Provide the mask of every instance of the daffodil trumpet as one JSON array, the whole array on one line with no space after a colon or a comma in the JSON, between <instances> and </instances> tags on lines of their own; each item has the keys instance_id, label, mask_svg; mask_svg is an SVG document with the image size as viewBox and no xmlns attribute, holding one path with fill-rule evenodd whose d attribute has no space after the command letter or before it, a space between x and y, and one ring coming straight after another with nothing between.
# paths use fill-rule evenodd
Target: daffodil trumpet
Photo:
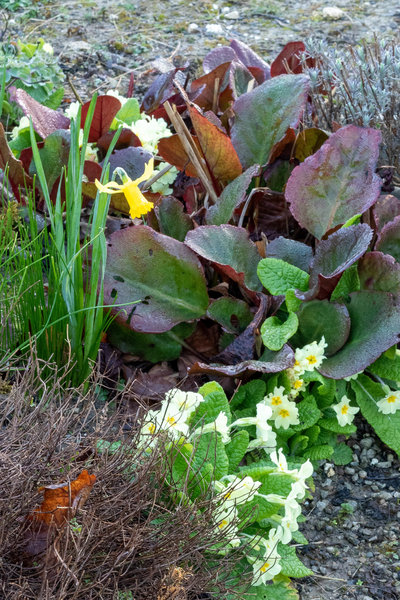
<instances>
[{"instance_id":1,"label":"daffodil trumpet","mask_svg":"<svg viewBox=\"0 0 400 600\"><path fill-rule=\"evenodd\" d=\"M123 168L117 168L115 171L122 180L122 184L119 184L112 180L103 186L96 178L95 185L100 192L110 194L123 193L128 203L130 211L129 212L131 219L138 218L148 213L153 208L154 204L147 200L139 188L138 185L151 177L154 169L154 161L152 158L145 166L144 173L138 178L134 180L130 179Z\"/></svg>"}]
</instances>

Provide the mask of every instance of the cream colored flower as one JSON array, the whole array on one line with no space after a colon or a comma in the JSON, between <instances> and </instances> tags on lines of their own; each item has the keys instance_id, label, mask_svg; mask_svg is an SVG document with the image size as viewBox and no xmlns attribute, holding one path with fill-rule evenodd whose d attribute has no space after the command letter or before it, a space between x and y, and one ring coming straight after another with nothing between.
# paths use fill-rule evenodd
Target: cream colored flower
<instances>
[{"instance_id":1,"label":"cream colored flower","mask_svg":"<svg viewBox=\"0 0 400 600\"><path fill-rule=\"evenodd\" d=\"M400 389L395 391L389 391L386 396L377 402L378 411L384 414L394 414L398 410L400 410Z\"/></svg>"},{"instance_id":2,"label":"cream colored flower","mask_svg":"<svg viewBox=\"0 0 400 600\"><path fill-rule=\"evenodd\" d=\"M142 117L135 122L130 128L139 138L144 149L154 154L157 150L159 140L166 137L170 137L172 133L168 127L168 125L164 119L156 119L147 115L142 115Z\"/></svg>"},{"instance_id":3,"label":"cream colored flower","mask_svg":"<svg viewBox=\"0 0 400 600\"><path fill-rule=\"evenodd\" d=\"M278 428L288 429L291 425L295 425L299 424L298 409L295 403L287 400L279 406L275 419L275 426Z\"/></svg>"},{"instance_id":4,"label":"cream colored flower","mask_svg":"<svg viewBox=\"0 0 400 600\"><path fill-rule=\"evenodd\" d=\"M359 412L360 409L358 407L354 407L350 405L350 400L347 396L343 396L341 400L338 404L331 406L336 413L338 422L340 426L344 427L344 426L352 423L354 419L355 414Z\"/></svg>"},{"instance_id":5,"label":"cream colored flower","mask_svg":"<svg viewBox=\"0 0 400 600\"><path fill-rule=\"evenodd\" d=\"M295 351L295 363L293 368L299 375L306 371L312 371L319 368L325 358L324 350L327 346L323 335L319 343L313 342L300 349L298 347Z\"/></svg>"},{"instance_id":6,"label":"cream colored flower","mask_svg":"<svg viewBox=\"0 0 400 600\"><path fill-rule=\"evenodd\" d=\"M276 417L281 407L284 403L288 401L288 397L285 393L285 389L282 385L281 387L275 387L273 392L264 397L264 403L272 409L272 418Z\"/></svg>"}]
</instances>

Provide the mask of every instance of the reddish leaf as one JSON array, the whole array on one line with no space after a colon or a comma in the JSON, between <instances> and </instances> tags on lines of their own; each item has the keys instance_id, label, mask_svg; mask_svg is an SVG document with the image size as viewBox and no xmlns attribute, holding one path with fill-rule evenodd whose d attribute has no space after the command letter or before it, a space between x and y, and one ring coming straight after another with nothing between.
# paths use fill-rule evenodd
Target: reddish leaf
<instances>
[{"instance_id":1,"label":"reddish leaf","mask_svg":"<svg viewBox=\"0 0 400 600\"><path fill-rule=\"evenodd\" d=\"M112 122L115 116L121 107L121 103L116 97L105 95L103 96L98 96L89 133L88 143L97 142L98 139L109 131ZM81 117L81 127L84 127L90 104L90 100L82 106Z\"/></svg>"},{"instance_id":2,"label":"reddish leaf","mask_svg":"<svg viewBox=\"0 0 400 600\"><path fill-rule=\"evenodd\" d=\"M185 171L186 175L193 177L198 177L197 172L189 159L178 135L176 134L173 136L161 139L158 144L158 154L166 161L174 166L181 171ZM201 146L196 136L191 137L201 153Z\"/></svg>"},{"instance_id":3,"label":"reddish leaf","mask_svg":"<svg viewBox=\"0 0 400 600\"><path fill-rule=\"evenodd\" d=\"M303 70L300 58L299 58L306 50L305 44L300 41L294 41L288 43L272 63L271 66L271 77L275 77L284 74L288 73L298 74L302 72ZM309 57L306 62L307 66L311 67L315 66L315 60Z\"/></svg>"},{"instance_id":4,"label":"reddish leaf","mask_svg":"<svg viewBox=\"0 0 400 600\"><path fill-rule=\"evenodd\" d=\"M195 101L197 105L204 110L210 110L213 108L215 84L217 85L218 95L222 87L223 82L231 63L229 61L218 66L214 70L195 80L191 83L190 92L190 96L191 100Z\"/></svg>"},{"instance_id":5,"label":"reddish leaf","mask_svg":"<svg viewBox=\"0 0 400 600\"><path fill-rule=\"evenodd\" d=\"M45 138L52 133L60 129L68 129L71 121L60 112L54 110L44 106L32 98L25 90L12 87L10 90L10 98L18 104L27 117L31 117L34 130L42 137Z\"/></svg>"},{"instance_id":6,"label":"reddish leaf","mask_svg":"<svg viewBox=\"0 0 400 600\"><path fill-rule=\"evenodd\" d=\"M231 62L237 58L237 55L234 49L228 46L223 46L221 47L217 47L213 49L207 54L203 60L203 68L205 75L211 72L222 64Z\"/></svg>"},{"instance_id":7,"label":"reddish leaf","mask_svg":"<svg viewBox=\"0 0 400 600\"><path fill-rule=\"evenodd\" d=\"M89 474L87 470L83 470L76 479L70 482L40 487L39 491L44 493L44 498L41 505L28 515L27 520L29 527L25 533L25 540L24 554L31 556L35 556L44 552L52 541L56 533L65 526L68 521L75 515L77 510L84 504L87 499L96 480L96 476Z\"/></svg>"},{"instance_id":8,"label":"reddish leaf","mask_svg":"<svg viewBox=\"0 0 400 600\"><path fill-rule=\"evenodd\" d=\"M186 76L182 71L181 68L173 68L167 72L161 73L155 80L147 91L142 101L141 110L147 113L152 113L166 101L172 97L176 92L173 83L175 79L183 86L185 82Z\"/></svg>"},{"instance_id":9,"label":"reddish leaf","mask_svg":"<svg viewBox=\"0 0 400 600\"><path fill-rule=\"evenodd\" d=\"M361 289L382 291L396 293L400 292L400 265L392 256L375 251L369 252L362 257L358 264L358 271L361 287Z\"/></svg>"},{"instance_id":10,"label":"reddish leaf","mask_svg":"<svg viewBox=\"0 0 400 600\"><path fill-rule=\"evenodd\" d=\"M8 145L3 126L0 121L0 169L4 171L8 167L9 171L8 172L9 180L16 198L20 198L19 187L24 188L26 187L31 188L33 187L33 180L27 173L24 168L23 164L21 160L17 160Z\"/></svg>"},{"instance_id":11,"label":"reddish leaf","mask_svg":"<svg viewBox=\"0 0 400 600\"><path fill-rule=\"evenodd\" d=\"M342 224L355 215L364 212L374 204L379 196L381 184L381 179L375 172L381 138L380 132L371 128L364 128L348 125L331 135L318 151L294 169L286 185L285 195L290 205L290 210L299 224L319 239L336 226Z\"/></svg>"},{"instance_id":12,"label":"reddish leaf","mask_svg":"<svg viewBox=\"0 0 400 600\"><path fill-rule=\"evenodd\" d=\"M229 137L225 134L198 111L194 106L190 106L188 110L203 153L206 159L208 165L215 179L225 184L235 179L242 173L242 167L238 156Z\"/></svg>"},{"instance_id":13,"label":"reddish leaf","mask_svg":"<svg viewBox=\"0 0 400 600\"><path fill-rule=\"evenodd\" d=\"M385 195L381 195L376 203L373 208L374 217L378 231L382 229L385 225L396 218L400 213L400 199L392 195L389 194Z\"/></svg>"},{"instance_id":14,"label":"reddish leaf","mask_svg":"<svg viewBox=\"0 0 400 600\"><path fill-rule=\"evenodd\" d=\"M263 77L261 81L256 77L259 84L266 80L270 78L270 66L256 53L248 46L243 42L236 39L232 39L230 43L230 47L233 48L238 58L252 73L255 77L253 70L257 70L259 74L263 72Z\"/></svg>"},{"instance_id":15,"label":"reddish leaf","mask_svg":"<svg viewBox=\"0 0 400 600\"><path fill-rule=\"evenodd\" d=\"M385 224L380 233L376 245L376 249L386 254L390 254L400 263L400 215L396 217L395 216L394 220L389 222Z\"/></svg>"},{"instance_id":16,"label":"reddish leaf","mask_svg":"<svg viewBox=\"0 0 400 600\"><path fill-rule=\"evenodd\" d=\"M115 147L115 150L119 150L130 146L137 147L142 145L140 140L137 135L132 132L130 128L123 128L120 133L118 140ZM100 137L97 141L97 146L106 152L108 149L115 135L115 131L109 131Z\"/></svg>"}]
</instances>

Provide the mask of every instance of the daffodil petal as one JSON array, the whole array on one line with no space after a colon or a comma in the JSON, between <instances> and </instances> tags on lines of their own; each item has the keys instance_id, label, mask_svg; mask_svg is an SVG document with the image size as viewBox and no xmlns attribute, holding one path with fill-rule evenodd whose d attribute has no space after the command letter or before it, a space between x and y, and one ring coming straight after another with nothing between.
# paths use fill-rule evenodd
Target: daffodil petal
<instances>
[{"instance_id":1,"label":"daffodil petal","mask_svg":"<svg viewBox=\"0 0 400 600\"><path fill-rule=\"evenodd\" d=\"M137 179L132 182L136 185L149 179L152 174L154 170L154 160L153 158L149 160L149 162L145 165L145 169L143 174Z\"/></svg>"},{"instance_id":2,"label":"daffodil petal","mask_svg":"<svg viewBox=\"0 0 400 600\"><path fill-rule=\"evenodd\" d=\"M102 185L96 178L95 183L95 184L97 188L100 192L110 194L114 194L122 191L123 186L112 181L107 183L108 184Z\"/></svg>"},{"instance_id":3,"label":"daffodil petal","mask_svg":"<svg viewBox=\"0 0 400 600\"><path fill-rule=\"evenodd\" d=\"M140 218L142 215L146 214L153 208L154 204L146 199L136 184L133 181L129 184L125 184L124 187L123 192L128 203L130 208L130 215L132 219L136 218Z\"/></svg>"}]
</instances>

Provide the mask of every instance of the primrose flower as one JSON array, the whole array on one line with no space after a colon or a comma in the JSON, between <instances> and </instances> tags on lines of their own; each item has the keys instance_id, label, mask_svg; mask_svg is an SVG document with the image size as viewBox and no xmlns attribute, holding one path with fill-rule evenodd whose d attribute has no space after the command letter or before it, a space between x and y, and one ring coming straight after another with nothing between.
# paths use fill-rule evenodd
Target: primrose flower
<instances>
[{"instance_id":1,"label":"primrose flower","mask_svg":"<svg viewBox=\"0 0 400 600\"><path fill-rule=\"evenodd\" d=\"M386 396L377 402L378 411L384 414L394 414L398 410L400 410L400 390L392 391L390 389Z\"/></svg>"},{"instance_id":2,"label":"primrose flower","mask_svg":"<svg viewBox=\"0 0 400 600\"><path fill-rule=\"evenodd\" d=\"M114 90L108 90L106 93L107 96L111 96L114 97L120 101L122 107L125 104L128 99L120 94L119 93L118 91Z\"/></svg>"},{"instance_id":3,"label":"primrose flower","mask_svg":"<svg viewBox=\"0 0 400 600\"><path fill-rule=\"evenodd\" d=\"M66 117L70 119L76 119L79 110L80 104L78 101L72 103L66 108L65 113Z\"/></svg>"},{"instance_id":4,"label":"primrose flower","mask_svg":"<svg viewBox=\"0 0 400 600\"><path fill-rule=\"evenodd\" d=\"M234 422L231 426L243 426L256 425L256 435L257 439L250 442L249 449L252 449L256 447L276 447L276 435L272 428L268 423L268 419L272 418L272 409L263 402L259 402L256 407L256 417L248 417L240 418Z\"/></svg>"},{"instance_id":5,"label":"primrose flower","mask_svg":"<svg viewBox=\"0 0 400 600\"><path fill-rule=\"evenodd\" d=\"M42 51L47 53L51 55L54 55L54 50L50 43L44 43L42 47L41 48Z\"/></svg>"},{"instance_id":6,"label":"primrose flower","mask_svg":"<svg viewBox=\"0 0 400 600\"><path fill-rule=\"evenodd\" d=\"M275 424L276 428L280 428L287 429L292 425L299 424L298 409L295 403L296 402L286 401L280 405L275 418Z\"/></svg>"},{"instance_id":7,"label":"primrose flower","mask_svg":"<svg viewBox=\"0 0 400 600\"><path fill-rule=\"evenodd\" d=\"M223 506L227 506L249 502L254 498L258 488L262 485L260 481L254 481L249 475L241 479L234 476L229 476L223 479L228 479L228 484L224 489L222 494L223 498Z\"/></svg>"},{"instance_id":8,"label":"primrose flower","mask_svg":"<svg viewBox=\"0 0 400 600\"><path fill-rule=\"evenodd\" d=\"M272 418L276 417L282 404L288 401L288 396L284 393L286 389L282 386L278 388L276 386L273 391L273 392L264 397L264 402L266 405L271 407L272 411Z\"/></svg>"},{"instance_id":9,"label":"primrose flower","mask_svg":"<svg viewBox=\"0 0 400 600\"><path fill-rule=\"evenodd\" d=\"M186 422L187 414L183 411L180 410L178 406L172 403L163 403L161 409L156 415L158 429L167 431L174 439L178 440L183 436L187 436L189 432L189 427Z\"/></svg>"},{"instance_id":10,"label":"primrose flower","mask_svg":"<svg viewBox=\"0 0 400 600\"><path fill-rule=\"evenodd\" d=\"M281 526L276 529L271 529L269 533L269 540L262 539L265 549L264 557L253 562L253 580L252 585L257 586L263 584L271 580L281 571L280 556L277 550L277 544L281 541L283 532Z\"/></svg>"},{"instance_id":11,"label":"primrose flower","mask_svg":"<svg viewBox=\"0 0 400 600\"><path fill-rule=\"evenodd\" d=\"M123 193L129 205L131 219L138 218L146 214L154 207L153 203L148 201L144 196L138 187L138 184L149 179L153 171L154 160L152 159L146 164L144 172L139 178L132 180L125 174L122 175L123 184L119 184L113 181L109 182L103 186L96 178L95 182L96 186L100 192L110 194Z\"/></svg>"},{"instance_id":12,"label":"primrose flower","mask_svg":"<svg viewBox=\"0 0 400 600\"><path fill-rule=\"evenodd\" d=\"M156 119L147 115L142 115L142 117L135 122L130 128L139 138L144 149L154 153L156 153L159 140L166 137L170 137L172 133L168 127L168 125L164 119Z\"/></svg>"},{"instance_id":13,"label":"primrose flower","mask_svg":"<svg viewBox=\"0 0 400 600\"><path fill-rule=\"evenodd\" d=\"M286 504L285 509L285 514L282 518L280 524L283 530L282 539L281 538L282 543L287 544L291 541L292 537L292 533L298 530L299 526L297 520L300 513L291 506ZM299 504L298 507L301 511Z\"/></svg>"},{"instance_id":14,"label":"primrose flower","mask_svg":"<svg viewBox=\"0 0 400 600\"><path fill-rule=\"evenodd\" d=\"M197 393L191 392L185 392L177 388L173 388L166 393L163 403L168 404L172 404L177 407L178 411L185 412L187 417L191 414L204 399L202 395Z\"/></svg>"},{"instance_id":15,"label":"primrose flower","mask_svg":"<svg viewBox=\"0 0 400 600\"><path fill-rule=\"evenodd\" d=\"M233 536L237 533L238 529L236 525L238 517L237 509L232 505L228 507L222 507L218 508L214 514L214 517L217 531L229 531Z\"/></svg>"},{"instance_id":16,"label":"primrose flower","mask_svg":"<svg viewBox=\"0 0 400 600\"><path fill-rule=\"evenodd\" d=\"M340 426L344 426L352 423L354 419L355 414L359 412L360 409L358 407L354 407L350 405L350 400L347 396L343 396L340 402L332 407L336 413L338 422Z\"/></svg>"},{"instance_id":17,"label":"primrose flower","mask_svg":"<svg viewBox=\"0 0 400 600\"><path fill-rule=\"evenodd\" d=\"M298 347L295 351L295 363L293 369L296 372L300 375L306 371L312 371L318 368L325 358L324 351L327 346L323 335L319 343L313 342L300 349Z\"/></svg>"},{"instance_id":18,"label":"primrose flower","mask_svg":"<svg viewBox=\"0 0 400 600\"><path fill-rule=\"evenodd\" d=\"M200 427L195 430L193 435L198 435L215 431L221 434L222 438L222 442L225 444L229 443L231 439L229 433L230 428L227 423L227 416L224 412L220 412L216 419L211 423L206 424Z\"/></svg>"},{"instance_id":19,"label":"primrose flower","mask_svg":"<svg viewBox=\"0 0 400 600\"><path fill-rule=\"evenodd\" d=\"M273 463L278 467L278 472L289 474L293 472L288 470L288 467L286 458L283 452L281 447L278 451L278 453L275 451L270 454L270 458Z\"/></svg>"}]
</instances>

